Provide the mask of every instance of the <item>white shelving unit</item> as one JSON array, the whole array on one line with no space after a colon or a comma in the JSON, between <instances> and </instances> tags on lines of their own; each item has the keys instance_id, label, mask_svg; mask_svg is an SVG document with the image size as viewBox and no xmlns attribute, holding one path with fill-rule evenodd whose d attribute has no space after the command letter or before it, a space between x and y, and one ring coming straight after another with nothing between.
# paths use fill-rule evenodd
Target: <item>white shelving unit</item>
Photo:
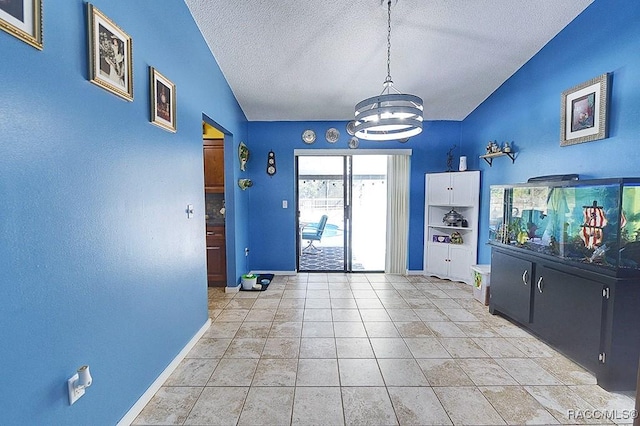
<instances>
[{"instance_id":1,"label":"white shelving unit","mask_svg":"<svg viewBox=\"0 0 640 426\"><path fill-rule=\"evenodd\" d=\"M471 266L476 263L477 257L480 175L480 171L469 171L465 172L450 172L429 174L425 174L425 212L424 275L464 282L468 284L472 284L472 275ZM443 217L453 209L464 217L467 226L449 226L443 222ZM462 244L457 244L437 241L439 236L450 239L453 232L458 232L463 240Z\"/></svg>"}]
</instances>

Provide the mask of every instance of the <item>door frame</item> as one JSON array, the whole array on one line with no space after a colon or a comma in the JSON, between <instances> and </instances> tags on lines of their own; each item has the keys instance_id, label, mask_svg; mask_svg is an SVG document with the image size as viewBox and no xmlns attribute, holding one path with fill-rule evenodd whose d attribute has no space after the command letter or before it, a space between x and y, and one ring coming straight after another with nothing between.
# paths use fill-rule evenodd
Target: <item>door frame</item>
<instances>
[{"instance_id":1,"label":"door frame","mask_svg":"<svg viewBox=\"0 0 640 426\"><path fill-rule=\"evenodd\" d=\"M302 242L300 238L300 222L298 172L298 156L337 156L350 157L364 155L376 155L380 156L387 155L412 155L412 149L359 149L355 150L351 149L294 149L294 173L296 212L295 226L297 231L296 244L296 270L299 271L300 253ZM345 249L349 253L345 252L344 270L335 272L364 273L378 272L376 271L352 271L352 239L351 218L351 199L348 203L349 212L345 211L345 220L344 243ZM345 183L345 191L351 191L352 179L352 173L348 173L349 181ZM345 203L345 210L347 207L347 203ZM353 163L349 162L350 166Z\"/></svg>"}]
</instances>

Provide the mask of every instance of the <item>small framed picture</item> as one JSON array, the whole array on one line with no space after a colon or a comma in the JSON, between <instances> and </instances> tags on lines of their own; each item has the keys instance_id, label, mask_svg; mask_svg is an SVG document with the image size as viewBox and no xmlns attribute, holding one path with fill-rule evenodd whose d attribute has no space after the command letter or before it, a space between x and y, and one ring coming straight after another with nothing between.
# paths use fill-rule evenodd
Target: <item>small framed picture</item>
<instances>
[{"instance_id":1,"label":"small framed picture","mask_svg":"<svg viewBox=\"0 0 640 426\"><path fill-rule=\"evenodd\" d=\"M607 110L609 73L600 76L567 90L562 93L561 104L561 138L560 145L565 146L607 138Z\"/></svg>"},{"instance_id":2,"label":"small framed picture","mask_svg":"<svg viewBox=\"0 0 640 426\"><path fill-rule=\"evenodd\" d=\"M151 120L152 123L172 132L176 132L176 89L174 84L154 68L150 66L150 98Z\"/></svg>"},{"instance_id":3,"label":"small framed picture","mask_svg":"<svg viewBox=\"0 0 640 426\"><path fill-rule=\"evenodd\" d=\"M92 5L88 3L89 54L90 70L90 81L95 84L129 101L133 100L132 40L130 36L126 33L100 11Z\"/></svg>"},{"instance_id":4,"label":"small framed picture","mask_svg":"<svg viewBox=\"0 0 640 426\"><path fill-rule=\"evenodd\" d=\"M23 41L40 50L43 48L42 35L42 6L40 0L0 0L0 28Z\"/></svg>"}]
</instances>

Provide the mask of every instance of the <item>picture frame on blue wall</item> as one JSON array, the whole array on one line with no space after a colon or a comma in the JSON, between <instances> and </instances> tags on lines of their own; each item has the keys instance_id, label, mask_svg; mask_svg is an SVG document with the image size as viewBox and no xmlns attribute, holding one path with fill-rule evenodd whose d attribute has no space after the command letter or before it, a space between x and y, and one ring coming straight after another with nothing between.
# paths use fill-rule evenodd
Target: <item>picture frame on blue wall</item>
<instances>
[{"instance_id":1,"label":"picture frame on blue wall","mask_svg":"<svg viewBox=\"0 0 640 426\"><path fill-rule=\"evenodd\" d=\"M10 34L30 45L40 50L43 50L42 32L42 6L40 0L0 0L0 28Z\"/></svg>"},{"instance_id":2,"label":"picture frame on blue wall","mask_svg":"<svg viewBox=\"0 0 640 426\"><path fill-rule=\"evenodd\" d=\"M150 121L154 124L164 129L172 132L176 132L176 88L173 83L153 67L149 67L150 71L150 106L151 114Z\"/></svg>"},{"instance_id":3,"label":"picture frame on blue wall","mask_svg":"<svg viewBox=\"0 0 640 426\"><path fill-rule=\"evenodd\" d=\"M87 2L88 27L89 35L88 39L89 47L89 78L91 82L116 95L128 101L133 101L132 38L99 10Z\"/></svg>"},{"instance_id":4,"label":"picture frame on blue wall","mask_svg":"<svg viewBox=\"0 0 640 426\"><path fill-rule=\"evenodd\" d=\"M608 121L609 73L605 73L597 77L564 91L561 100L561 135L560 146L565 146L603 139L608 136Z\"/></svg>"}]
</instances>

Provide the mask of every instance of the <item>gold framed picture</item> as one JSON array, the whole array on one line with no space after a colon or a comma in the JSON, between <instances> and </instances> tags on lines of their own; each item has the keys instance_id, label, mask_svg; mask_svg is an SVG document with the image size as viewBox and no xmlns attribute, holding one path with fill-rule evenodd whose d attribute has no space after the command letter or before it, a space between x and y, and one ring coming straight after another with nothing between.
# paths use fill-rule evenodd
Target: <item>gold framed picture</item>
<instances>
[{"instance_id":1,"label":"gold framed picture","mask_svg":"<svg viewBox=\"0 0 640 426\"><path fill-rule=\"evenodd\" d=\"M42 33L42 9L41 0L0 0L0 28L19 39L40 50L43 48Z\"/></svg>"},{"instance_id":2,"label":"gold framed picture","mask_svg":"<svg viewBox=\"0 0 640 426\"><path fill-rule=\"evenodd\" d=\"M150 67L150 99L151 121L152 123L169 131L176 132L176 88L173 83L153 67Z\"/></svg>"},{"instance_id":3,"label":"gold framed picture","mask_svg":"<svg viewBox=\"0 0 640 426\"><path fill-rule=\"evenodd\" d=\"M130 102L133 98L132 38L92 4L87 4L89 43L90 81Z\"/></svg>"}]
</instances>

